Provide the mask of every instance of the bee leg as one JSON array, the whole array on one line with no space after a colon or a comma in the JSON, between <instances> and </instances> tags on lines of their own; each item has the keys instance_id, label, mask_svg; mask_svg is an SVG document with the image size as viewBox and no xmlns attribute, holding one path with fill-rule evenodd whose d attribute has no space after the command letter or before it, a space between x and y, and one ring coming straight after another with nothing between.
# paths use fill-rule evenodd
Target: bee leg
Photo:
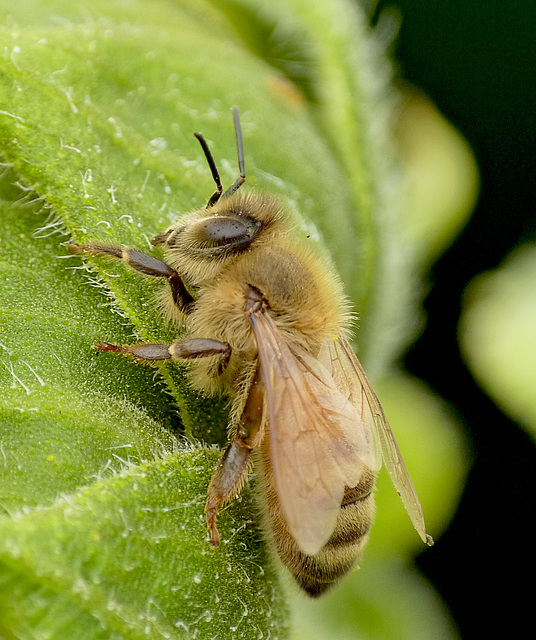
<instances>
[{"instance_id":1,"label":"bee leg","mask_svg":"<svg viewBox=\"0 0 536 640\"><path fill-rule=\"evenodd\" d=\"M164 262L154 257L139 251L99 242L94 242L82 246L71 244L67 244L67 250L72 254L84 253L91 255L101 256L121 261L137 271L149 276L166 278L171 288L173 300L181 312L189 313L194 302L193 298L186 288L178 273Z\"/></svg>"},{"instance_id":2,"label":"bee leg","mask_svg":"<svg viewBox=\"0 0 536 640\"><path fill-rule=\"evenodd\" d=\"M249 468L251 450L259 447L264 435L264 386L260 378L260 369L257 369L251 380L247 394L247 398L240 417L235 437L227 447L213 475L208 488L206 510L207 525L211 535L211 544L214 548L220 544L220 536L216 523L219 507L224 505L240 493L245 482Z\"/></svg>"},{"instance_id":3,"label":"bee leg","mask_svg":"<svg viewBox=\"0 0 536 640\"><path fill-rule=\"evenodd\" d=\"M209 484L205 510L208 529L211 535L211 546L215 547L220 544L221 538L216 523L219 507L224 505L240 493L245 481L247 474L251 449L243 445L242 441L238 440L228 445L215 471Z\"/></svg>"},{"instance_id":4,"label":"bee leg","mask_svg":"<svg viewBox=\"0 0 536 640\"><path fill-rule=\"evenodd\" d=\"M94 348L100 352L106 351L129 355L139 360L146 361L154 361L174 359L194 359L203 357L222 356L224 366L228 363L232 350L228 343L210 339L189 339L182 341L169 344L162 344L142 343L131 345L116 345L100 341Z\"/></svg>"}]
</instances>

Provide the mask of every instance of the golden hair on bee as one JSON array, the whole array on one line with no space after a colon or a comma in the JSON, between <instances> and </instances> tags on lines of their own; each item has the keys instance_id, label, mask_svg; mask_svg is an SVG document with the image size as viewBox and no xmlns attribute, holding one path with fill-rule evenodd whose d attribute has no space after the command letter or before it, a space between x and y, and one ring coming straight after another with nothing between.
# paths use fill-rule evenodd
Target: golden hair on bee
<instances>
[{"instance_id":1,"label":"golden hair on bee","mask_svg":"<svg viewBox=\"0 0 536 640\"><path fill-rule=\"evenodd\" d=\"M273 196L237 191L246 179L239 113L234 109L240 176L224 193L214 159L202 134L195 134L203 149L217 188L206 205L184 216L152 241L164 249L165 262L139 251L96 242L82 246L68 245L69 252L104 256L121 261L143 274L168 280L160 299L164 316L185 329L186 337L172 344L96 345L97 350L115 352L150 362L174 359L189 362L191 383L208 393L227 393L231 399L229 441L209 484L205 511L212 546L219 546L220 536L216 522L219 509L240 493L251 467L252 453L258 471L263 517L268 536L279 558L307 594L318 597L334 584L358 561L368 537L374 513L373 490L375 475L383 461L417 531L426 544L434 543L426 531L419 500L381 405L349 343L350 307L337 274L304 240L280 201Z\"/></svg>"}]
</instances>

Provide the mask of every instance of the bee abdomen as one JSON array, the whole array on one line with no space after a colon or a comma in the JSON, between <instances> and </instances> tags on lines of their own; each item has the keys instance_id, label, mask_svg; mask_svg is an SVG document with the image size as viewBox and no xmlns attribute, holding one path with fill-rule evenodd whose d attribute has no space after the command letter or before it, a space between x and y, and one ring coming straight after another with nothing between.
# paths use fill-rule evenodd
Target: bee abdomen
<instances>
[{"instance_id":1,"label":"bee abdomen","mask_svg":"<svg viewBox=\"0 0 536 640\"><path fill-rule=\"evenodd\" d=\"M287 559L285 563L302 589L306 591L312 597L320 596L346 574L355 564L361 555L368 538L374 511L374 500L372 492L375 478L373 472L367 469L358 485L352 488L346 488L343 499L335 530L329 540L319 553L314 556L308 556L304 554L295 547L292 553L287 547Z\"/></svg>"}]
</instances>

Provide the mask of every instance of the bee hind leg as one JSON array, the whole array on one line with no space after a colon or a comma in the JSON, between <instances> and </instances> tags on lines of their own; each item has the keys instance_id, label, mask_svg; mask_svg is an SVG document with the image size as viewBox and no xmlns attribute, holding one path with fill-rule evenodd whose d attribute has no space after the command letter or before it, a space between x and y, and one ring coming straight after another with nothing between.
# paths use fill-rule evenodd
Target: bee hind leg
<instances>
[{"instance_id":1,"label":"bee hind leg","mask_svg":"<svg viewBox=\"0 0 536 640\"><path fill-rule=\"evenodd\" d=\"M243 445L239 439L228 445L213 475L208 488L206 507L205 507L207 526L211 536L211 546L215 547L220 544L221 538L216 524L219 508L227 503L240 493L247 476L251 449Z\"/></svg>"},{"instance_id":2,"label":"bee hind leg","mask_svg":"<svg viewBox=\"0 0 536 640\"><path fill-rule=\"evenodd\" d=\"M219 507L224 505L240 493L246 480L250 465L251 451L259 446L264 436L265 404L265 389L260 377L260 367L253 370L248 383L246 400L239 414L239 418L231 441L227 447L213 475L208 488L206 505L205 509L208 529L211 535L211 544L214 548L220 544L220 536L216 523Z\"/></svg>"}]
</instances>

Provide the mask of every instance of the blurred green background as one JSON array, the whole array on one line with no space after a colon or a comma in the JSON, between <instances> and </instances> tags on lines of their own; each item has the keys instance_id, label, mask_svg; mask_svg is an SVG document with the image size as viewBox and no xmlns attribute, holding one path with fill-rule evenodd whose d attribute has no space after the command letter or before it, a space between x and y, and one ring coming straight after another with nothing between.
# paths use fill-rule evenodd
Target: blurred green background
<instances>
[{"instance_id":1,"label":"blurred green background","mask_svg":"<svg viewBox=\"0 0 536 640\"><path fill-rule=\"evenodd\" d=\"M381 0L375 11L375 20L394 5L402 23L394 51L403 77L423 90L464 136L473 149L480 171L480 195L474 214L459 238L432 267L430 292L425 301L427 327L405 359L406 366L450 402L463 422L472 443L473 463L457 515L435 549L421 557L419 565L434 582L453 613L463 638L515 637L533 631L534 588L528 587L536 570L536 551L532 543L534 499L536 488L536 452L534 441L536 422L536 193L535 189L536 143L536 9L533 0L503 2L499 0L439 1L398 0L394 3Z\"/></svg>"}]
</instances>

